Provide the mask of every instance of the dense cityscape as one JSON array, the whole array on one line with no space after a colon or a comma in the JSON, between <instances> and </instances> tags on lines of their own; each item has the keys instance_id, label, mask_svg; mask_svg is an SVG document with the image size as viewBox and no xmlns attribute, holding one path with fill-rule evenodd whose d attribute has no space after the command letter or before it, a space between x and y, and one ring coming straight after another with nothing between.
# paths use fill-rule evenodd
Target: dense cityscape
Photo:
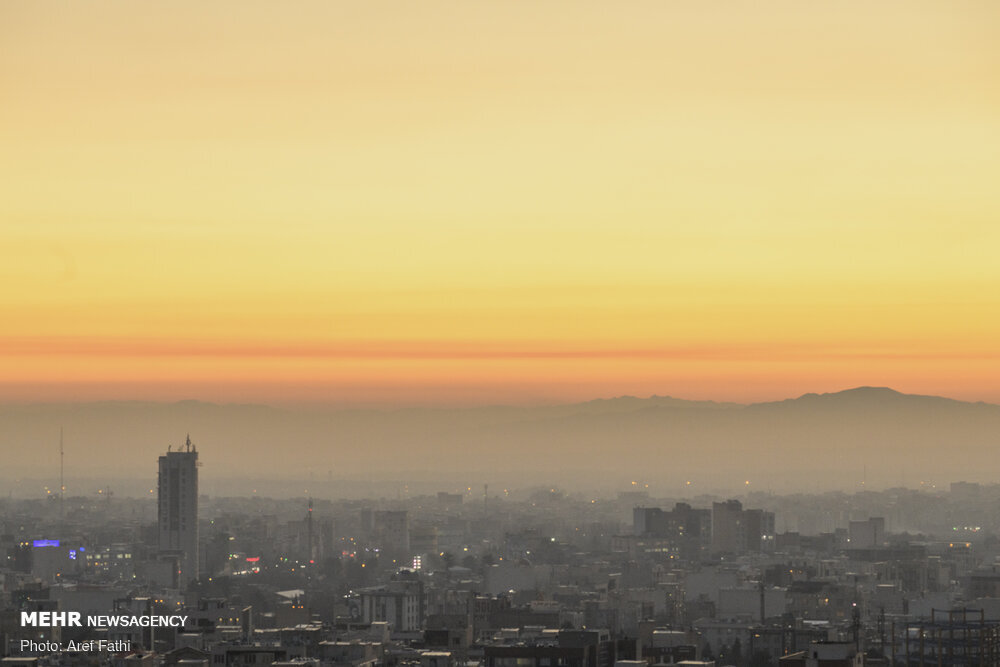
<instances>
[{"instance_id":1,"label":"dense cityscape","mask_svg":"<svg viewBox=\"0 0 1000 667\"><path fill-rule=\"evenodd\" d=\"M10 1L0 12L0 667L1000 667L1000 1L685 2L681 0L397 3L324 0Z\"/></svg>"},{"instance_id":2,"label":"dense cityscape","mask_svg":"<svg viewBox=\"0 0 1000 667\"><path fill-rule=\"evenodd\" d=\"M996 665L1000 659L1000 486L956 481L948 487L785 496L756 492L734 497L655 498L638 479L611 499L564 492L557 487L503 488L465 485L427 494L358 499L339 497L335 488L317 487L314 498L210 497L199 494L198 448L189 440L159 457L157 483L147 498L116 497L109 488L84 496L60 493L1 501L4 667L101 664L142 666L457 667L634 667L663 664L806 667L845 665ZM38 619L64 619L68 611L97 621L83 627ZM131 624L108 621L118 617L166 620Z\"/></svg>"}]
</instances>

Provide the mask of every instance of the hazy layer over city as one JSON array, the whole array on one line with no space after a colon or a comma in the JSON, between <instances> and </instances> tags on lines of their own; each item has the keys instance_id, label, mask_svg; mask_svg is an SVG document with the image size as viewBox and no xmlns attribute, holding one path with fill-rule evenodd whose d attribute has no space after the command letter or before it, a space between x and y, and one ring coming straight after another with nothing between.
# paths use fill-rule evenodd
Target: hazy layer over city
<instances>
[{"instance_id":1,"label":"hazy layer over city","mask_svg":"<svg viewBox=\"0 0 1000 667\"><path fill-rule=\"evenodd\" d=\"M391 410L285 409L258 405L219 405L193 401L174 403L123 402L5 406L0 409L0 442L5 452L4 474L17 493L36 494L58 486L60 424L64 430L65 468L70 493L89 492L113 483L120 493L135 495L154 485L156 456L181 445L189 432L199 449L204 493L265 493L278 496L316 495L322 497L381 494L493 484L493 488L551 483L565 489L614 494L636 483L662 495L876 489L943 485L955 480L993 481L999 473L996 452L1000 421L1000 406L897 393L888 388L859 388L832 394L810 394L785 401L744 405L657 397L598 400L585 403L534 407L418 408Z\"/></svg>"}]
</instances>

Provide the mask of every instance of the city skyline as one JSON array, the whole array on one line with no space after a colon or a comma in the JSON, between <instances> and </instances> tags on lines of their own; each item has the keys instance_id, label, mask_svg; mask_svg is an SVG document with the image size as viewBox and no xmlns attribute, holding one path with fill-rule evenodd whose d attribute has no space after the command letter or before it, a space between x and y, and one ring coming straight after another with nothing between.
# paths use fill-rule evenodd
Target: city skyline
<instances>
[{"instance_id":1,"label":"city skyline","mask_svg":"<svg viewBox=\"0 0 1000 667\"><path fill-rule=\"evenodd\" d=\"M7 101L0 110L0 220L3 227L0 304L0 403L137 399L367 406L553 404L629 394L752 402L866 385L1000 403L1000 281L997 182L1000 172L997 4L844 3L831 7L784 2L767 9L739 2L721 11L697 4L640 2L621 12L590 2L530 8L437 2L414 8L305 2L294 11L258 3L177 3L158 9L111 1L102 11L72 3L3 5L0 31L5 53L0 79Z\"/></svg>"}]
</instances>

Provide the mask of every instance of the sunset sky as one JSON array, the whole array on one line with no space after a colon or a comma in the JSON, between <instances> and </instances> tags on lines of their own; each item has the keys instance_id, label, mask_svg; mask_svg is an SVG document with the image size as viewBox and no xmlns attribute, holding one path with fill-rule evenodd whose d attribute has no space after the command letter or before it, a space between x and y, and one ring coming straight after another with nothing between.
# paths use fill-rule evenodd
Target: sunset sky
<instances>
[{"instance_id":1,"label":"sunset sky","mask_svg":"<svg viewBox=\"0 0 1000 667\"><path fill-rule=\"evenodd\" d=\"M674 2L406 3L318 1L38 2L3 0L0 10L0 402L141 399L385 405L561 402L627 394L751 401L870 385L1000 403L1000 2Z\"/></svg>"}]
</instances>

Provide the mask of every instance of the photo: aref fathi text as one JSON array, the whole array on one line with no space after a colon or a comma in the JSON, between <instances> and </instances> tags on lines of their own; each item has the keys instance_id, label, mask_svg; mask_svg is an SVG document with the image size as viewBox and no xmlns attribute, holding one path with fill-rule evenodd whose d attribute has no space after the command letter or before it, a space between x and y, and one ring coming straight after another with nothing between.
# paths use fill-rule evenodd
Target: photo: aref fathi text
<instances>
[{"instance_id":1,"label":"photo: aref fathi text","mask_svg":"<svg viewBox=\"0 0 1000 667\"><path fill-rule=\"evenodd\" d=\"M25 639L20 641L20 652L39 653L76 652L98 652L119 653L130 652L132 648L132 642L128 640L111 640L103 639L74 641L70 640L64 643L53 641L38 641Z\"/></svg>"}]
</instances>

